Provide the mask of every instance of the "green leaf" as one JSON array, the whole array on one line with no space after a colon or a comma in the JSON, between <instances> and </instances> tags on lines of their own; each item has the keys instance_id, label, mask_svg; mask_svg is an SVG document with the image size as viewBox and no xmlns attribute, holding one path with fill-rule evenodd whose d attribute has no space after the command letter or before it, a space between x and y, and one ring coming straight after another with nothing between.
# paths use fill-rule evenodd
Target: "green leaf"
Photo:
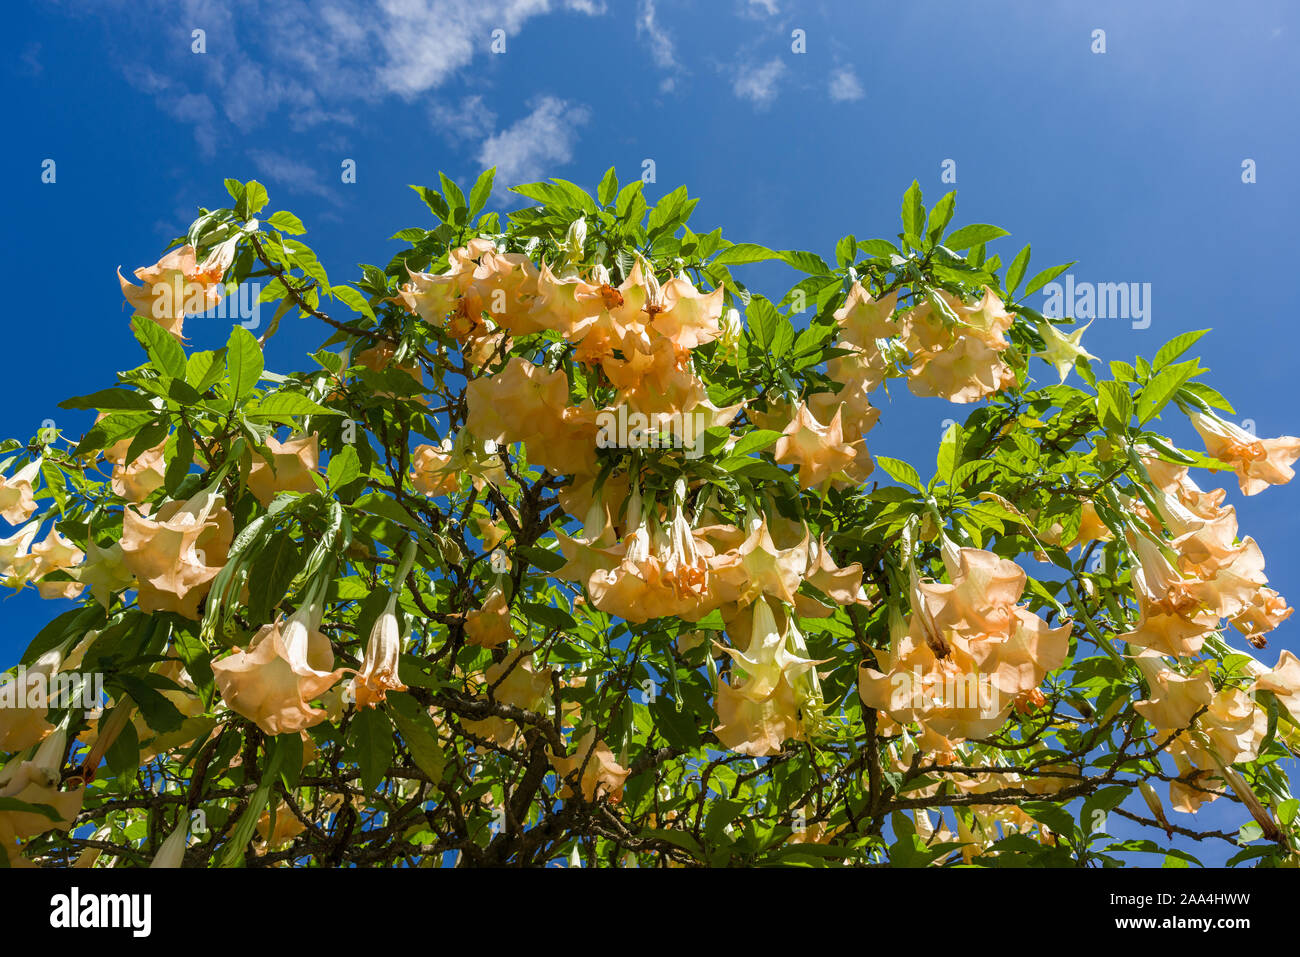
<instances>
[{"instance_id":1,"label":"green leaf","mask_svg":"<svg viewBox=\"0 0 1300 957\"><path fill-rule=\"evenodd\" d=\"M336 299L343 302L354 311L364 315L371 319L375 319L375 313L363 294L357 290L347 285L335 285L330 288L330 295Z\"/></svg>"},{"instance_id":2,"label":"green leaf","mask_svg":"<svg viewBox=\"0 0 1300 957\"><path fill-rule=\"evenodd\" d=\"M930 211L926 229L926 234L931 242L937 242L951 219L955 209L955 191L950 191L941 198Z\"/></svg>"},{"instance_id":3,"label":"green leaf","mask_svg":"<svg viewBox=\"0 0 1300 957\"><path fill-rule=\"evenodd\" d=\"M185 381L200 394L205 392L221 379L224 373L224 361L225 349L215 351L207 350L194 353L188 358L185 376Z\"/></svg>"},{"instance_id":4,"label":"green leaf","mask_svg":"<svg viewBox=\"0 0 1300 957\"><path fill-rule=\"evenodd\" d=\"M240 325L235 325L232 329L226 348L226 369L231 397L237 401L251 394L264 369L262 350L256 339L247 329Z\"/></svg>"},{"instance_id":5,"label":"green leaf","mask_svg":"<svg viewBox=\"0 0 1300 957\"><path fill-rule=\"evenodd\" d=\"M438 739L437 729L427 711L409 694L393 692L386 696L387 711L416 765L435 783L440 781L447 761Z\"/></svg>"},{"instance_id":6,"label":"green leaf","mask_svg":"<svg viewBox=\"0 0 1300 957\"><path fill-rule=\"evenodd\" d=\"M373 794L386 775L394 754L394 745L392 721L386 712L376 708L363 708L354 715L349 731L350 756L360 767L362 788L368 794Z\"/></svg>"},{"instance_id":7,"label":"green leaf","mask_svg":"<svg viewBox=\"0 0 1300 957\"><path fill-rule=\"evenodd\" d=\"M306 415L341 415L338 411L319 405L300 393L283 391L278 391L265 396L248 408L246 413L251 419L266 418L276 418Z\"/></svg>"},{"instance_id":8,"label":"green leaf","mask_svg":"<svg viewBox=\"0 0 1300 957\"><path fill-rule=\"evenodd\" d=\"M915 238L920 239L925 216L922 193L918 183L915 179L904 195L901 215L905 235Z\"/></svg>"},{"instance_id":9,"label":"green leaf","mask_svg":"<svg viewBox=\"0 0 1300 957\"><path fill-rule=\"evenodd\" d=\"M119 389L105 389L83 396L71 398L59 403L58 407L66 409L123 410L152 410L148 397L140 393Z\"/></svg>"},{"instance_id":10,"label":"green leaf","mask_svg":"<svg viewBox=\"0 0 1300 957\"><path fill-rule=\"evenodd\" d=\"M770 301L761 296L755 296L750 301L746 317L748 321L750 332L759 348L765 351L769 349L774 339L777 326L782 318Z\"/></svg>"},{"instance_id":11,"label":"green leaf","mask_svg":"<svg viewBox=\"0 0 1300 957\"><path fill-rule=\"evenodd\" d=\"M713 265L731 265L752 263L767 260L781 258L782 254L761 245L752 243L739 243L728 247L720 252L713 260Z\"/></svg>"},{"instance_id":12,"label":"green leaf","mask_svg":"<svg viewBox=\"0 0 1300 957\"><path fill-rule=\"evenodd\" d=\"M280 778L280 769L284 761L285 749L280 746L279 737L266 740L266 755L261 772L261 778L244 812L239 819L221 851L217 864L218 868L232 868L244 866L244 853L267 802L274 784Z\"/></svg>"},{"instance_id":13,"label":"green leaf","mask_svg":"<svg viewBox=\"0 0 1300 957\"><path fill-rule=\"evenodd\" d=\"M249 575L249 593L248 612L253 621L269 620L274 609L284 598L291 582L302 566L303 559L293 535L286 529L278 529L255 555Z\"/></svg>"},{"instance_id":14,"label":"green leaf","mask_svg":"<svg viewBox=\"0 0 1300 957\"><path fill-rule=\"evenodd\" d=\"M924 485L916 469L906 462L898 459L882 456L877 456L876 463L891 477L918 490L924 489Z\"/></svg>"},{"instance_id":15,"label":"green leaf","mask_svg":"<svg viewBox=\"0 0 1300 957\"><path fill-rule=\"evenodd\" d=\"M269 199L268 192L262 184L255 180L251 180L245 185L243 199L238 210L243 218L248 219L252 218L265 206Z\"/></svg>"},{"instance_id":16,"label":"green leaf","mask_svg":"<svg viewBox=\"0 0 1300 957\"><path fill-rule=\"evenodd\" d=\"M597 192L597 199L602 206L608 206L618 193L618 182L615 167L611 166L607 171L599 184Z\"/></svg>"},{"instance_id":17,"label":"green leaf","mask_svg":"<svg viewBox=\"0 0 1300 957\"><path fill-rule=\"evenodd\" d=\"M1168 366L1159 372L1155 376L1140 393L1136 408L1139 424L1143 424L1156 416L1183 386L1198 370L1198 362L1193 360Z\"/></svg>"},{"instance_id":18,"label":"green leaf","mask_svg":"<svg viewBox=\"0 0 1300 957\"><path fill-rule=\"evenodd\" d=\"M361 473L361 467L359 458L354 448L350 445L344 445L341 451L332 457L330 461L327 474L330 491L335 493L355 480Z\"/></svg>"},{"instance_id":19,"label":"green leaf","mask_svg":"<svg viewBox=\"0 0 1300 957\"><path fill-rule=\"evenodd\" d=\"M768 447L777 441L782 433L778 431L765 429L755 429L747 432L736 440L735 444L727 455L729 459L744 457Z\"/></svg>"},{"instance_id":20,"label":"green leaf","mask_svg":"<svg viewBox=\"0 0 1300 957\"><path fill-rule=\"evenodd\" d=\"M1013 294L1022 281L1031 257L1031 245L1027 244L1012 261L1007 270L1005 283L1005 292L1009 295Z\"/></svg>"},{"instance_id":21,"label":"green leaf","mask_svg":"<svg viewBox=\"0 0 1300 957\"><path fill-rule=\"evenodd\" d=\"M520 610L528 620L550 629L567 632L575 629L578 625L571 615L561 609L548 605L532 602L521 603Z\"/></svg>"},{"instance_id":22,"label":"green leaf","mask_svg":"<svg viewBox=\"0 0 1300 957\"><path fill-rule=\"evenodd\" d=\"M458 225L462 225L468 220L468 205L464 195L458 185L444 174L440 172L439 176L443 194L448 202L452 217L452 221Z\"/></svg>"},{"instance_id":23,"label":"green leaf","mask_svg":"<svg viewBox=\"0 0 1300 957\"><path fill-rule=\"evenodd\" d=\"M585 191L573 184L563 180L553 179L551 183L541 182L512 187L511 191L549 206L565 208L575 208L593 214L598 211L595 202Z\"/></svg>"},{"instance_id":24,"label":"green leaf","mask_svg":"<svg viewBox=\"0 0 1300 957\"><path fill-rule=\"evenodd\" d=\"M734 821L748 806L748 802L723 798L719 798L710 802L705 824L705 837L711 841L718 841L723 835L725 828Z\"/></svg>"},{"instance_id":25,"label":"green leaf","mask_svg":"<svg viewBox=\"0 0 1300 957\"><path fill-rule=\"evenodd\" d=\"M266 220L267 224L283 233L294 235L300 235L306 232L304 225L298 217L290 212L281 210L274 213Z\"/></svg>"},{"instance_id":26,"label":"green leaf","mask_svg":"<svg viewBox=\"0 0 1300 957\"><path fill-rule=\"evenodd\" d=\"M1098 396L1097 401L1098 417L1104 427L1112 431L1121 432L1127 428L1133 412L1131 395L1126 385L1120 382L1100 382L1098 386Z\"/></svg>"},{"instance_id":27,"label":"green leaf","mask_svg":"<svg viewBox=\"0 0 1300 957\"><path fill-rule=\"evenodd\" d=\"M24 802L14 797L0 797L0 812L26 813L43 815L51 821L60 822L62 818L57 810L50 805Z\"/></svg>"},{"instance_id":28,"label":"green leaf","mask_svg":"<svg viewBox=\"0 0 1300 957\"><path fill-rule=\"evenodd\" d=\"M136 338L144 348L154 368L162 374L176 378L184 378L186 369L186 357L183 349L174 337L157 323L148 318L137 316L131 320L131 326Z\"/></svg>"},{"instance_id":29,"label":"green leaf","mask_svg":"<svg viewBox=\"0 0 1300 957\"><path fill-rule=\"evenodd\" d=\"M447 222L450 216L450 210L445 199L436 191L423 186L410 185L410 188L417 192L428 207L442 221Z\"/></svg>"},{"instance_id":30,"label":"green leaf","mask_svg":"<svg viewBox=\"0 0 1300 957\"><path fill-rule=\"evenodd\" d=\"M1180 392L1188 393L1213 408L1228 412L1230 414L1236 414L1236 410L1221 393L1206 384L1198 382L1187 382Z\"/></svg>"},{"instance_id":31,"label":"green leaf","mask_svg":"<svg viewBox=\"0 0 1300 957\"><path fill-rule=\"evenodd\" d=\"M883 239L871 239L857 243L859 251L869 256L877 258L889 258L900 253L894 245Z\"/></svg>"},{"instance_id":32,"label":"green leaf","mask_svg":"<svg viewBox=\"0 0 1300 957\"><path fill-rule=\"evenodd\" d=\"M491 195L494 183L496 168L492 167L484 172L479 176L471 190L469 200L469 215L471 219L476 216L483 209Z\"/></svg>"},{"instance_id":33,"label":"green leaf","mask_svg":"<svg viewBox=\"0 0 1300 957\"><path fill-rule=\"evenodd\" d=\"M1075 264L1075 262L1069 262L1046 269L1038 273L1031 279L1026 287L1024 295L1029 296L1036 292Z\"/></svg>"},{"instance_id":34,"label":"green leaf","mask_svg":"<svg viewBox=\"0 0 1300 957\"><path fill-rule=\"evenodd\" d=\"M832 274L833 270L818 256L810 252L795 250L787 250L780 253L780 258L792 267L815 276L827 276Z\"/></svg>"},{"instance_id":35,"label":"green leaf","mask_svg":"<svg viewBox=\"0 0 1300 957\"><path fill-rule=\"evenodd\" d=\"M1159 370L1179 357L1211 330L1202 330L1185 332L1168 341L1157 351L1152 364L1153 369Z\"/></svg>"},{"instance_id":36,"label":"green leaf","mask_svg":"<svg viewBox=\"0 0 1300 957\"><path fill-rule=\"evenodd\" d=\"M1046 825L1059 837L1069 841L1073 839L1076 828L1074 819L1067 810L1059 805L1043 801L1025 801L1019 805L1030 817L1039 822Z\"/></svg>"},{"instance_id":37,"label":"green leaf","mask_svg":"<svg viewBox=\"0 0 1300 957\"><path fill-rule=\"evenodd\" d=\"M190 429L180 424L167 445L167 456L164 483L165 488L170 492L176 490L189 472L194 460L195 446Z\"/></svg>"},{"instance_id":38,"label":"green leaf","mask_svg":"<svg viewBox=\"0 0 1300 957\"><path fill-rule=\"evenodd\" d=\"M936 477L946 482L950 481L955 468L960 462L960 448L963 432L962 426L954 422L945 433L941 441L936 460Z\"/></svg>"},{"instance_id":39,"label":"green leaf","mask_svg":"<svg viewBox=\"0 0 1300 957\"><path fill-rule=\"evenodd\" d=\"M122 687L135 703L149 728L156 732L164 733L178 730L185 718L171 700L137 676L127 673L120 673L114 676L114 681Z\"/></svg>"},{"instance_id":40,"label":"green leaf","mask_svg":"<svg viewBox=\"0 0 1300 957\"><path fill-rule=\"evenodd\" d=\"M947 236L944 242L945 246L955 251L965 250L977 245L983 244L1003 236L1009 235L1008 231L999 227L988 224L970 224L956 230Z\"/></svg>"}]
</instances>

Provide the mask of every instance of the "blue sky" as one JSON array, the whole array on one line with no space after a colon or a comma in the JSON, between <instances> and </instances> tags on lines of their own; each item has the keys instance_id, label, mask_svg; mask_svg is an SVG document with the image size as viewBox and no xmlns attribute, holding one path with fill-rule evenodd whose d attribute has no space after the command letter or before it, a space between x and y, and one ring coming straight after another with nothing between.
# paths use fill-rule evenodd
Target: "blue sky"
<instances>
[{"instance_id":1,"label":"blue sky","mask_svg":"<svg viewBox=\"0 0 1300 957\"><path fill-rule=\"evenodd\" d=\"M559 175L591 187L612 163L626 183L653 159L658 177L651 198L684 183L700 198L695 228L722 226L728 238L831 254L840 235L893 236L902 192L915 177L931 201L950 188L939 180L945 159L956 161L957 222L994 222L1013 233L994 247L1007 261L1026 242L1034 243L1031 271L1073 259L1076 281L1150 283L1151 326L1098 318L1084 342L1098 357L1132 361L1185 329L1214 328L1199 347L1218 387L1263 436L1300 433L1294 356L1300 339L1289 313L1299 211L1300 13L1293 2L907 2L500 0L359 3L166 0L14 2L7 11L2 77L9 147L0 152L6 214L3 254L11 300L7 401L0 405L0 435L28 438L49 418L76 436L87 420L56 408L60 399L110 385L112 372L140 362L114 272L152 263L201 206L224 204L223 177L257 178L269 188L273 206L299 213L333 282L354 279L356 262L386 262L396 246L385 238L428 217L406 183L435 184L439 168L466 184L486 165L497 165L500 185ZM1244 499L1227 477L1243 531L1261 543L1274 587L1300 599L1300 484ZM887 403L870 448L929 467L944 419L965 417L961 406L902 400ZM29 593L0 601L0 651L10 660L55 609ZM295 368L325 334L296 322L269 345L270 368ZM199 349L225 343L227 322L191 320L185 328ZM1275 632L1263 657L1271 666L1279 648L1300 649L1294 620ZM789 277L777 270L751 266L754 287L779 294ZM1199 449L1187 423L1170 418L1165 429ZM341 163L356 161L356 183L341 182ZM41 182L43 160L55 160L56 182ZM1244 160L1254 160L1257 182L1242 183ZM806 53L792 51L792 31L804 31ZM204 30L205 53L193 53L193 30ZM505 52L490 52L496 29L504 31ZM1105 53L1093 53L1095 30L1105 30ZM1196 822L1221 827L1212 806Z\"/></svg>"}]
</instances>

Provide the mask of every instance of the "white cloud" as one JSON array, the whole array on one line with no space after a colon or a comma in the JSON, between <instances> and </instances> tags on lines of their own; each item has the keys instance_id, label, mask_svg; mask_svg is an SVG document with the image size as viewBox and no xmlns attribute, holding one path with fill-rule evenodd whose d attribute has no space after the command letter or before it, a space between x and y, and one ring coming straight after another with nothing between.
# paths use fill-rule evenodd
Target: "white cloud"
<instances>
[{"instance_id":1,"label":"white cloud","mask_svg":"<svg viewBox=\"0 0 1300 957\"><path fill-rule=\"evenodd\" d=\"M769 16L773 16L779 13L776 0L748 0L748 7L751 12L762 12Z\"/></svg>"},{"instance_id":2,"label":"white cloud","mask_svg":"<svg viewBox=\"0 0 1300 957\"><path fill-rule=\"evenodd\" d=\"M829 90L831 99L835 101L852 101L860 99L865 95L860 82L852 68L846 67L840 67L833 71L830 79Z\"/></svg>"},{"instance_id":3,"label":"white cloud","mask_svg":"<svg viewBox=\"0 0 1300 957\"><path fill-rule=\"evenodd\" d=\"M760 66L748 65L741 67L733 82L733 91L739 98L751 100L758 108L765 108L776 98L778 83L788 70L785 63L777 57Z\"/></svg>"},{"instance_id":4,"label":"white cloud","mask_svg":"<svg viewBox=\"0 0 1300 957\"><path fill-rule=\"evenodd\" d=\"M590 120L590 110L585 106L547 95L531 103L532 112L509 127L489 137L482 143L477 158L481 167L497 167L496 181L504 186L539 180L549 168L567 163L572 159L578 129Z\"/></svg>"},{"instance_id":5,"label":"white cloud","mask_svg":"<svg viewBox=\"0 0 1300 957\"><path fill-rule=\"evenodd\" d=\"M650 57L661 70L679 70L680 66L672 39L659 23L655 15L654 0L641 0L637 5L637 36L642 36L650 48Z\"/></svg>"},{"instance_id":6,"label":"white cloud","mask_svg":"<svg viewBox=\"0 0 1300 957\"><path fill-rule=\"evenodd\" d=\"M335 203L340 201L337 191L326 185L318 169L280 153L264 150L251 150L247 153L259 175L272 190L278 186L292 193L316 195Z\"/></svg>"},{"instance_id":7,"label":"white cloud","mask_svg":"<svg viewBox=\"0 0 1300 957\"><path fill-rule=\"evenodd\" d=\"M430 116L436 132L453 145L463 145L468 141L482 141L493 134L498 115L486 106L483 96L477 94L463 98L456 106L437 100L430 109Z\"/></svg>"},{"instance_id":8,"label":"white cloud","mask_svg":"<svg viewBox=\"0 0 1300 957\"><path fill-rule=\"evenodd\" d=\"M152 93L166 114L180 118L173 102L184 96L204 97L212 108L191 119L199 142L209 151L215 138L227 133L210 129L222 116L244 134L266 123L269 116L284 111L291 126L299 131L326 122L351 122L350 111L393 94L410 100L438 87L489 54L492 30L503 29L509 44L530 19L558 11L595 16L605 12L605 0L376 0L365 3L337 0L279 0L271 5L259 0L111 0L100 7L111 30L107 36L124 71L135 85ZM204 29L206 53L190 52L192 29ZM137 74L148 71L158 79L142 82Z\"/></svg>"}]
</instances>

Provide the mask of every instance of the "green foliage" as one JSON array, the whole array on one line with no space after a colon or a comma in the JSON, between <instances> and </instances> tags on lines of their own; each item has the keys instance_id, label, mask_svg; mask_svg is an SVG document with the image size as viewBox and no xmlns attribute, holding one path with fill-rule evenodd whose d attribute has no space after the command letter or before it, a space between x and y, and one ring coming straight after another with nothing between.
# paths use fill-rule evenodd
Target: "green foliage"
<instances>
[{"instance_id":1,"label":"green foliage","mask_svg":"<svg viewBox=\"0 0 1300 957\"><path fill-rule=\"evenodd\" d=\"M953 225L955 193L927 208L917 182L903 196L900 232L890 238L841 238L832 257L735 241L689 226L697 201L681 186L651 203L639 179L622 186L611 167L592 195L562 178L511 187L523 208L483 214L497 184L489 169L466 192L448 177L415 189L433 219L397 232L393 259L333 286L293 212L269 213L262 184L226 180L231 206L204 212L185 237L200 259L228 240L237 244L224 284L258 281L277 318L261 339L237 324L223 349L191 352L148 316L131 320L143 361L61 407L100 414L78 440L4 444L7 472L43 455L39 513L82 551L111 552L137 516L218 493L231 523L197 614L142 609L138 583L90 593L33 639L23 663L59 649L73 671L102 674L113 703L93 728L103 746L70 743L61 769L85 778L83 818L72 831L47 830L21 847L30 859L67 864L91 842L111 841L122 866L147 865L171 828L204 811L185 858L190 866L540 864L578 858L589 864L695 865L1112 866L1152 852L1186 865L1137 788L1178 774L1135 702L1154 693L1122 638L1136 623L1131 513L1136 502L1160 514L1146 462L1224 468L1154 428L1164 415L1230 406L1187 353L1205 332L1186 332L1134 364L1079 361L1066 385L1043 363L1045 319L1023 301L1073 264L1031 272L1028 244L1004 266L986 248L1008 234L993 224ZM529 461L548 450L508 442L493 451L469 435L466 385L518 357L568 378L572 404L609 405L619 393L555 328L526 331L475 356L449 324L407 310L400 293L414 273L444 276L476 237L500 253L600 276L612 291L640 265L662 284L683 276L744 316L743 329L697 346L691 361L714 407L742 406L733 420L710 423L698 458L677 449L599 449L596 485L635 469L648 504L665 514L681 486L699 515L746 530L755 516L804 528L841 570L858 565L868 603L838 602L807 581L791 614L816 665L827 714L817 730L756 759L727 749L719 736L718 685L744 669L713 648L742 645L721 613L630 622L600 610L583 587L558 575L586 516L565 503L581 481ZM891 609L906 611L909 566L931 581L947 577L940 536L1032 566L1023 607L1070 632L1068 659L1044 681L1041 704L1012 710L994 733L965 742L964 760L992 769L983 774L933 760L934 742L862 703L857 676L889 652ZM954 420L939 437L934 470L876 451L871 480L802 486L780 449L791 410L811 396L840 391L834 364L857 353L841 336L841 314L856 283L877 300L896 294L900 313L927 305L952 329L954 307L990 292L1006 304L1009 385L969 407L931 401ZM302 705L324 715L301 733L271 734L224 703L213 669L319 605L318 630L334 655L311 669L349 672ZM1293 864L1297 806L1281 764L1300 742L1294 717L1270 695L1265 739L1235 769L1276 827L1241 832L1242 863ZM347 694L391 593L402 638L398 687L370 708ZM281 315L327 334L308 369L277 374L264 364ZM1198 657L1173 666L1210 669L1216 691L1250 687L1249 659L1216 627ZM617 794L584 792L583 768L560 770L587 729L626 774ZM500 594L514 642L484 648L471 634L492 595ZM159 481L127 502L111 476L160 450ZM766 262L796 270L798 279L781 297L754 294L741 279ZM1115 839L1096 823L1116 813L1153 828L1153 841ZM424 459L452 461L450 484L432 493L412 482ZM319 454L304 471L279 446L291 435L315 435ZM882 352L885 380L908 378L918 360L896 344ZM539 684L527 707L509 699L524 650ZM70 742L88 727L82 712L49 710ZM1077 543L1091 508L1109 534ZM54 810L1 797L0 813ZM410 575L394 581L407 542L415 542ZM1233 802L1241 797L1212 776L1204 782Z\"/></svg>"}]
</instances>

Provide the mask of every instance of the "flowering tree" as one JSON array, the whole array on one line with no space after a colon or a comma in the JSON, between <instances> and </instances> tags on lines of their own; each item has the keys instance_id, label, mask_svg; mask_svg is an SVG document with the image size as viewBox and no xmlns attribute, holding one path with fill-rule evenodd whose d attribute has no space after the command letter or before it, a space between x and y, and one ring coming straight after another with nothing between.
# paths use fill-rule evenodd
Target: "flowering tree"
<instances>
[{"instance_id":1,"label":"flowering tree","mask_svg":"<svg viewBox=\"0 0 1300 957\"><path fill-rule=\"evenodd\" d=\"M1300 747L1300 661L1284 650L1272 668L1249 653L1292 611L1265 580L1262 555L1218 490L1201 491L1191 470L1233 470L1245 496L1290 480L1300 438L1260 440L1218 415L1233 410L1186 354L1202 333L1181 334L1148 359L1097 366L1079 339L1024 303L1066 267L1028 274L1029 247L1006 264L985 249L1005 231L979 223L950 231L952 193L927 210L914 183L895 240L841 238L833 266L808 251L775 251L688 228L695 202L682 187L653 205L609 170L594 197L562 179L514 188L536 206L480 215L493 188L490 170L472 188L416 189L438 221L396 235L406 248L350 285L332 285L291 212L264 214L263 186L227 180L232 206L204 212L161 260L120 281L146 362L63 407L99 413L77 441L52 431L1 446L0 515L15 527L0 543L6 584L78 602L32 639L0 706L0 847L9 866L532 865L1111 863L1144 850L1186 858L1198 840L1242 843L1234 862L1296 863L1297 804L1279 762ZM867 453L879 395L904 380L912 393L971 413L944 433L934 465ZM225 349L187 352L183 323L252 283L276 313L261 337L235 324ZM328 334L307 372L264 369L262 346L293 313ZM732 268L777 259L806 275L777 302L749 293ZM1241 805L1240 832L1205 831L1193 814L1216 799ZM1178 448L1157 425L1186 414L1205 450ZM1142 839L1107 835L1117 816Z\"/></svg>"}]
</instances>

